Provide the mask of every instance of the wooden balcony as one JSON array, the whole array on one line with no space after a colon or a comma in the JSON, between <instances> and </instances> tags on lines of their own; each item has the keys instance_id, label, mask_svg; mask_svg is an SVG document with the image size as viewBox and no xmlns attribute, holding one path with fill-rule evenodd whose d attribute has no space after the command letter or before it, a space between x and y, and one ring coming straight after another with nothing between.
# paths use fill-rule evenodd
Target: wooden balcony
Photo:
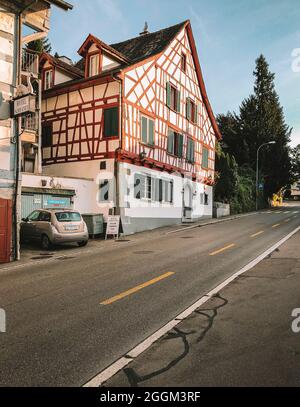
<instances>
[{"instance_id":1,"label":"wooden balcony","mask_svg":"<svg viewBox=\"0 0 300 407\"><path fill-rule=\"evenodd\" d=\"M39 56L36 52L25 49L23 49L22 52L22 58L21 69L22 73L28 74L32 74L33 76L37 78L39 73Z\"/></svg>"}]
</instances>

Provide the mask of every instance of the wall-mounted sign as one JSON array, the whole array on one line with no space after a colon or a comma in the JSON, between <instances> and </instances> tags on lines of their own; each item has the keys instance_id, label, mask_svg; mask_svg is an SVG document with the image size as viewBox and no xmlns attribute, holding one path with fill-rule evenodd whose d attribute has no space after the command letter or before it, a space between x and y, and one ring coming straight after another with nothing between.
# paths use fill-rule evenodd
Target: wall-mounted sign
<instances>
[{"instance_id":1,"label":"wall-mounted sign","mask_svg":"<svg viewBox=\"0 0 300 407\"><path fill-rule=\"evenodd\" d=\"M16 116L27 113L34 113L36 110L36 97L33 95L28 95L14 100L14 107L13 112L14 110L14 116Z\"/></svg>"},{"instance_id":2,"label":"wall-mounted sign","mask_svg":"<svg viewBox=\"0 0 300 407\"><path fill-rule=\"evenodd\" d=\"M117 237L119 236L120 220L120 216L114 215L116 216L108 216L107 226L106 233L106 239L108 235L117 236Z\"/></svg>"},{"instance_id":3,"label":"wall-mounted sign","mask_svg":"<svg viewBox=\"0 0 300 407\"><path fill-rule=\"evenodd\" d=\"M45 208L49 207L54 208L69 208L70 206L70 198L57 198L54 197L44 200L44 206Z\"/></svg>"}]
</instances>

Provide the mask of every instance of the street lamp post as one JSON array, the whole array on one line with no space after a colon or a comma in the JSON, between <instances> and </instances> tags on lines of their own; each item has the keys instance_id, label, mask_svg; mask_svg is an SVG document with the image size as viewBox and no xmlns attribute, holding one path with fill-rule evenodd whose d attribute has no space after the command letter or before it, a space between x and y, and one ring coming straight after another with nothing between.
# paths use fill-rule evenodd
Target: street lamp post
<instances>
[{"instance_id":1,"label":"street lamp post","mask_svg":"<svg viewBox=\"0 0 300 407\"><path fill-rule=\"evenodd\" d=\"M257 154L256 169L256 212L258 209L258 203L259 185L259 153L261 149L265 146L271 145L276 143L276 141L271 141L267 143L263 143L262 146L261 144L257 150Z\"/></svg>"}]
</instances>

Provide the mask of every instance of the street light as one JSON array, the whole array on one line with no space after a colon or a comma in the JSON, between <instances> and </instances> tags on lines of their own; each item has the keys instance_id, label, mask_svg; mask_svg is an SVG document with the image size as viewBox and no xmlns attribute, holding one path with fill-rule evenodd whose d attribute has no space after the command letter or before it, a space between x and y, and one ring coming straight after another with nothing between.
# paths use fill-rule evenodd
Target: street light
<instances>
[{"instance_id":1,"label":"street light","mask_svg":"<svg viewBox=\"0 0 300 407\"><path fill-rule=\"evenodd\" d=\"M257 150L257 157L256 174L256 212L258 209L258 202L259 184L258 186L259 180L259 153L261 149L265 146L276 144L276 141L271 141L267 143L263 143Z\"/></svg>"}]
</instances>

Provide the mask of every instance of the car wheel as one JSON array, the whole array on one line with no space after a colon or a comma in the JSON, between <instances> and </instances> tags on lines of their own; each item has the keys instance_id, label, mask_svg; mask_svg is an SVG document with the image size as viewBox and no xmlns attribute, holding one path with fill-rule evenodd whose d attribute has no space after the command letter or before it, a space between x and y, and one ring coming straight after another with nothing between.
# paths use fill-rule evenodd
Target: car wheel
<instances>
[{"instance_id":1,"label":"car wheel","mask_svg":"<svg viewBox=\"0 0 300 407\"><path fill-rule=\"evenodd\" d=\"M51 244L50 240L47 235L42 235L41 240L41 245L43 250L50 250L51 248Z\"/></svg>"},{"instance_id":2,"label":"car wheel","mask_svg":"<svg viewBox=\"0 0 300 407\"><path fill-rule=\"evenodd\" d=\"M78 246L81 247L83 247L87 245L88 243L88 241L80 241L82 242L78 242Z\"/></svg>"}]
</instances>

